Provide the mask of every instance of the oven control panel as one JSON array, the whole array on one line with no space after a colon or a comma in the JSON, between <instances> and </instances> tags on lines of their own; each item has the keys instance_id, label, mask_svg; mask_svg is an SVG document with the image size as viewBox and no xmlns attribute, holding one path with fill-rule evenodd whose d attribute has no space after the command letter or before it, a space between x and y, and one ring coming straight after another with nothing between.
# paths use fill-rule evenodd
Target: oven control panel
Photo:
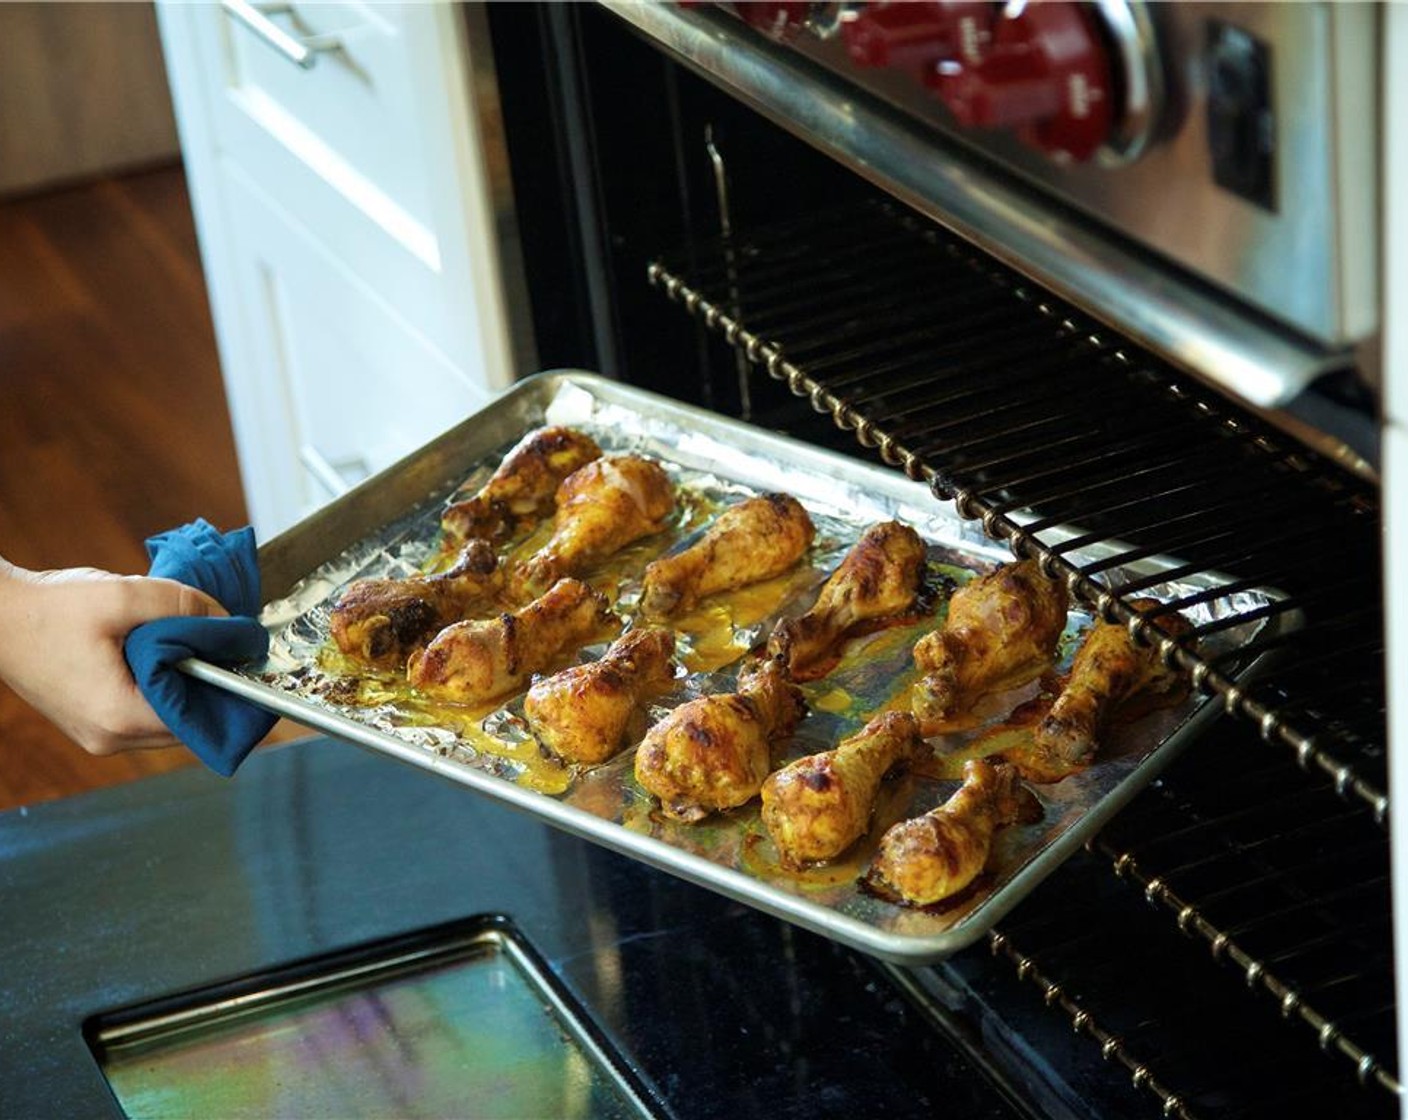
<instances>
[{"instance_id":1,"label":"oven control panel","mask_svg":"<svg viewBox=\"0 0 1408 1120\"><path fill-rule=\"evenodd\" d=\"M1026 145L1057 160L1088 161L1113 140L1123 82L1116 86L1116 66L1105 45L1094 14L1077 3L1040 3L1005 9L972 0L935 0L918 4L892 3L858 5L839 26L848 56L859 66L879 65L907 69L942 102L960 128L984 130L1008 129Z\"/></svg>"},{"instance_id":2,"label":"oven control panel","mask_svg":"<svg viewBox=\"0 0 1408 1120\"><path fill-rule=\"evenodd\" d=\"M1379 17L1374 4L1121 0L740 0L715 3L681 0L680 8L719 11L746 24L777 49L806 57L840 84L818 95L859 102L862 92L925 127L950 149L997 162L1003 169L1324 346L1342 347L1366 338L1378 324L1376 214Z\"/></svg>"}]
</instances>

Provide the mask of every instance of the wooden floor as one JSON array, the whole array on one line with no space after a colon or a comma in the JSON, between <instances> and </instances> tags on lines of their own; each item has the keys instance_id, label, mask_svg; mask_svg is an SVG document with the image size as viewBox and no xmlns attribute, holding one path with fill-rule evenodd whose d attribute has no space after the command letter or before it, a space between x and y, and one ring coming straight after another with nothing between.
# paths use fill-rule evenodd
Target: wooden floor
<instances>
[{"instance_id":1,"label":"wooden floor","mask_svg":"<svg viewBox=\"0 0 1408 1120\"><path fill-rule=\"evenodd\" d=\"M146 571L144 538L201 515L222 529L243 525L246 517L191 214L181 171L172 167L0 204L0 554L27 568L91 566L127 573ZM0 810L67 795L194 763L185 750L142 752L100 759L87 755L0 684Z\"/></svg>"}]
</instances>

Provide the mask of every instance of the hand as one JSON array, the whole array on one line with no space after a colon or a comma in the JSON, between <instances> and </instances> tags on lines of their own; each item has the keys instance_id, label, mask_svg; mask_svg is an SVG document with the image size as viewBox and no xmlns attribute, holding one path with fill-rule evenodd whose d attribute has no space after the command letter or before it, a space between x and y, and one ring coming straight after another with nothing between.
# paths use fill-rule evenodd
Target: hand
<instances>
[{"instance_id":1,"label":"hand","mask_svg":"<svg viewBox=\"0 0 1408 1120\"><path fill-rule=\"evenodd\" d=\"M123 640L133 628L152 619L180 615L220 617L227 613L213 598L198 590L171 580L117 575L92 569L29 572L0 560L0 678L86 750L97 756L125 750L172 746L178 743L142 697L123 657Z\"/></svg>"}]
</instances>

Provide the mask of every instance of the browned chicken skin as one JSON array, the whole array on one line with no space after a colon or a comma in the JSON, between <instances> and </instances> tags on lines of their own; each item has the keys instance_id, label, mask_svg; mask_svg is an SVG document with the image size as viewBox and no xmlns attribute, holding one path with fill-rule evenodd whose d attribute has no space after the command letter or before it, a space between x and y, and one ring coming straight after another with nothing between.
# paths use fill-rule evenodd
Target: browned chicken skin
<instances>
[{"instance_id":1,"label":"browned chicken skin","mask_svg":"<svg viewBox=\"0 0 1408 1120\"><path fill-rule=\"evenodd\" d=\"M762 786L762 819L784 863L791 866L831 859L845 851L867 830L882 778L895 766L912 761L927 749L915 717L906 712L888 711L871 720L861 731L832 750L801 758L769 776Z\"/></svg>"},{"instance_id":2,"label":"browned chicken skin","mask_svg":"<svg viewBox=\"0 0 1408 1120\"><path fill-rule=\"evenodd\" d=\"M442 515L441 526L451 541L472 538L501 542L521 533L534 522L552 511L558 487L567 476L602 455L599 446L587 435L566 427L545 427L528 433L507 455L481 490L471 498L450 504Z\"/></svg>"},{"instance_id":3,"label":"browned chicken skin","mask_svg":"<svg viewBox=\"0 0 1408 1120\"><path fill-rule=\"evenodd\" d=\"M640 606L646 617L665 618L689 611L700 599L777 576L791 568L811 545L816 530L803 506L788 494L772 493L742 501L723 512L696 543L677 554L654 561L646 568Z\"/></svg>"},{"instance_id":4,"label":"browned chicken skin","mask_svg":"<svg viewBox=\"0 0 1408 1120\"><path fill-rule=\"evenodd\" d=\"M1136 645L1125 626L1098 621L1087 634L1075 656L1068 681L1049 712L1035 730L1031 749L1008 751L1007 756L1029 781L1055 782L1089 764L1099 748L1099 740L1112 715L1132 700L1177 692L1184 685L1179 673L1163 665L1156 648ZM1171 638L1186 634L1192 627L1180 614L1161 615L1157 623ZM1152 599L1138 599L1131 604L1138 611L1155 609L1162 605Z\"/></svg>"},{"instance_id":5,"label":"browned chicken skin","mask_svg":"<svg viewBox=\"0 0 1408 1120\"><path fill-rule=\"evenodd\" d=\"M868 874L872 884L885 893L892 893L912 904L927 905L953 896L971 884L987 863L996 829L1007 824L1038 820L1042 810L1032 793L1020 784L1016 771L1004 763L971 758L965 765L963 786L942 805L924 815L892 826L882 837L878 854Z\"/></svg>"},{"instance_id":6,"label":"browned chicken skin","mask_svg":"<svg viewBox=\"0 0 1408 1120\"><path fill-rule=\"evenodd\" d=\"M404 665L408 656L446 625L464 618L474 607L485 607L503 584L495 552L485 541L468 541L453 567L441 574L400 579L368 579L355 581L341 596L330 614L330 632L337 646L345 655L374 668L397 669Z\"/></svg>"},{"instance_id":7,"label":"browned chicken skin","mask_svg":"<svg viewBox=\"0 0 1408 1120\"><path fill-rule=\"evenodd\" d=\"M753 665L740 674L737 693L711 695L690 701L675 709L648 732L635 757L635 775L640 784L659 799L666 815L685 821L697 821L712 812L742 805L757 795L771 767L771 744L790 735L804 712L803 696L778 664L769 660Z\"/></svg>"},{"instance_id":8,"label":"browned chicken skin","mask_svg":"<svg viewBox=\"0 0 1408 1120\"><path fill-rule=\"evenodd\" d=\"M869 527L822 588L814 607L799 617L780 621L769 640L769 652L784 661L795 679L812 679L826 670L828 657L852 628L864 622L901 615L913 608L922 587L926 552L924 542L913 529L893 520Z\"/></svg>"},{"instance_id":9,"label":"browned chicken skin","mask_svg":"<svg viewBox=\"0 0 1408 1120\"><path fill-rule=\"evenodd\" d=\"M587 585L571 578L557 582L546 594L516 612L488 620L459 622L442 630L423 651L413 654L407 666L410 684L431 696L468 704L484 703L518 690L536 672L541 671L566 650L582 644L615 621L604 598Z\"/></svg>"},{"instance_id":10,"label":"browned chicken skin","mask_svg":"<svg viewBox=\"0 0 1408 1120\"><path fill-rule=\"evenodd\" d=\"M662 530L675 508L674 488L663 468L655 461L637 456L615 456L597 459L568 476L558 490L553 533L546 545L517 568L513 578L514 592L520 596L537 593L558 579L582 574L634 541Z\"/></svg>"},{"instance_id":11,"label":"browned chicken skin","mask_svg":"<svg viewBox=\"0 0 1408 1120\"><path fill-rule=\"evenodd\" d=\"M914 649L914 664L926 675L913 687L912 706L927 735L962 726L974 705L986 695L1018 686L1036 678L1052 664L1066 620L1067 599L1064 585L1043 575L1034 560L1004 566L965 585L952 596L943 628L920 639Z\"/></svg>"},{"instance_id":12,"label":"browned chicken skin","mask_svg":"<svg viewBox=\"0 0 1408 1120\"><path fill-rule=\"evenodd\" d=\"M591 765L606 761L622 748L632 718L644 698L667 689L673 680L674 633L654 627L631 630L617 639L597 661L569 668L534 683L526 695L524 713L538 741L563 759Z\"/></svg>"}]
</instances>

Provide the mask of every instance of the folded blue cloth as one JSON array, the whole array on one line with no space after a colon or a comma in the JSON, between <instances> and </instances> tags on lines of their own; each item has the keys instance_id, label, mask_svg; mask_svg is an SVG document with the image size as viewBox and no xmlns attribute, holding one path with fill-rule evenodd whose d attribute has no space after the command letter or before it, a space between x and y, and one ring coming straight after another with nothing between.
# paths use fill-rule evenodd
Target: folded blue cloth
<instances>
[{"instance_id":1,"label":"folded blue cloth","mask_svg":"<svg viewBox=\"0 0 1408 1120\"><path fill-rule=\"evenodd\" d=\"M268 634L257 619L260 607L260 584L254 535L251 527L223 534L201 518L192 523L147 539L146 545L151 562L149 575L173 579L207 592L231 613L229 618L169 617L139 625L125 641L125 657L142 693L162 720L211 770L228 777L276 722L276 717L213 685L193 679L175 667L190 656L213 662L233 663L261 658L268 652Z\"/></svg>"}]
</instances>

